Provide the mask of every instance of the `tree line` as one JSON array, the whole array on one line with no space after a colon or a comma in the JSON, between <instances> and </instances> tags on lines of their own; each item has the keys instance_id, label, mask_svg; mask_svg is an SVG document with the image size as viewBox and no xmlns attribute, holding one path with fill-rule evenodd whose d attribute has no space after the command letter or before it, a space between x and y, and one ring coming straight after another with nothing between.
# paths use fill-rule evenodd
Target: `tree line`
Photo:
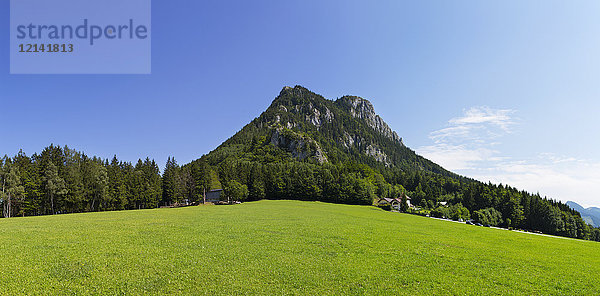
<instances>
[{"instance_id":1,"label":"tree line","mask_svg":"<svg viewBox=\"0 0 600 296\"><path fill-rule=\"evenodd\" d=\"M151 208L157 207L162 200L162 178L157 164L151 159L140 160L134 165L128 162L119 161L115 156L111 161L89 156L69 148L51 145L38 154L28 156L21 151L12 158L6 156L0 159L0 180L1 192L0 200L3 210L3 217L47 215L55 214L132 209Z\"/></svg>"},{"instance_id":2,"label":"tree line","mask_svg":"<svg viewBox=\"0 0 600 296\"><path fill-rule=\"evenodd\" d=\"M0 201L3 217L26 216L102 211L154 208L165 205L200 202L205 191L223 188L226 195L236 200L285 199L320 201L337 203L371 205L380 198L410 196L414 205L449 217L487 219L488 223L499 226L541 231L550 234L600 241L600 228L594 228L584 222L579 214L562 203L507 186L480 182L465 178L455 178L425 171L408 171L397 168L378 170L368 165L354 162L316 164L307 162L281 160L267 163L224 157L216 161L206 156L181 167L174 158L169 157L162 174L154 160L147 158L134 164L118 160L116 156L110 160L93 157L66 147L50 145L40 153L28 156L21 151L13 157L3 157L0 161ZM447 206L441 207L439 202L446 202Z\"/></svg>"}]
</instances>

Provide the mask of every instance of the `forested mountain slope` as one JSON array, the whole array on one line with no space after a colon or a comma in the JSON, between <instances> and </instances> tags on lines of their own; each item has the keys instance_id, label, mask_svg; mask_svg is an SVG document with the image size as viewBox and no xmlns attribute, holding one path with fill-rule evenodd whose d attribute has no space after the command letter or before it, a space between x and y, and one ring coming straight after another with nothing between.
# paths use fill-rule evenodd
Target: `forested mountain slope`
<instances>
[{"instance_id":1,"label":"forested mountain slope","mask_svg":"<svg viewBox=\"0 0 600 296\"><path fill-rule=\"evenodd\" d=\"M227 157L267 163L277 160L296 160L321 164L325 163L338 164L350 161L363 163L375 168L395 167L407 170L421 170L458 177L434 163L418 155L402 143L402 139L376 114L372 105L368 100L354 96L345 96L334 101L328 100L300 86L293 87L285 87L272 103L270 107L257 118L207 156L206 160L213 165L221 162Z\"/></svg>"},{"instance_id":2,"label":"forested mountain slope","mask_svg":"<svg viewBox=\"0 0 600 296\"><path fill-rule=\"evenodd\" d=\"M209 154L183 167L191 172L211 170L218 172L219 179L226 190L242 199L303 199L347 203L370 204L379 198L400 196L406 192L412 199L412 203L420 207L451 215L453 209L477 218L487 219L490 224L502 226L542 231L548 233L572 237L593 238L600 235L584 222L578 213L564 204L506 186L482 183L453 173L420 156L403 144L402 138L385 123L368 100L354 96L344 96L334 101L326 99L300 86L283 88L266 111ZM448 202L449 207L440 206L440 202ZM199 177L200 183L209 182Z\"/></svg>"},{"instance_id":3,"label":"forested mountain slope","mask_svg":"<svg viewBox=\"0 0 600 296\"><path fill-rule=\"evenodd\" d=\"M169 158L162 176L154 160L139 160L136 164L120 161L115 157L111 160L96 158L65 147L51 145L38 154L28 156L20 151L16 156L0 158L0 200L4 217L146 208L201 201L204 191L223 188L226 196L240 200L279 199L315 200L339 203L372 205L380 198L410 196L412 204L434 215L458 218L473 218L497 226L541 231L545 233L600 241L600 230L586 224L579 213L562 203L525 192L505 185L487 184L455 174L420 156L404 145L401 138L377 114L368 100L354 96L344 96L333 102L300 86L283 88L267 110L214 150L198 159L182 166L178 165L174 158Z\"/></svg>"}]
</instances>

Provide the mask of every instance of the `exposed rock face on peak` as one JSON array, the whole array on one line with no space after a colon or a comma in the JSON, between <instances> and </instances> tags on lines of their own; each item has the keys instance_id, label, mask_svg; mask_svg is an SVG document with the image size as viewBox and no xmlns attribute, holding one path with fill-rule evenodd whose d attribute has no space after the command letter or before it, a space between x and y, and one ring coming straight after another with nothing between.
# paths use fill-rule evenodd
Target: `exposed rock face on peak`
<instances>
[{"instance_id":1,"label":"exposed rock face on peak","mask_svg":"<svg viewBox=\"0 0 600 296\"><path fill-rule=\"evenodd\" d=\"M327 104L322 104L325 100L324 98L300 86L295 86L294 88L287 86L282 89L282 90L277 98L273 101L272 106L276 106L279 111L302 115L304 120L314 126L318 129L324 122L331 123L334 118L334 114L327 106ZM284 125L291 126L297 126L298 123L294 124L289 122Z\"/></svg>"},{"instance_id":2,"label":"exposed rock face on peak","mask_svg":"<svg viewBox=\"0 0 600 296\"><path fill-rule=\"evenodd\" d=\"M335 119L335 115L328 105L335 105L347 112L353 117L364 120L369 127L389 138L403 145L402 138L387 125L380 116L376 114L373 106L370 101L360 97L354 96L345 96L338 99L333 103L303 87L299 86L292 87L286 86L281 91L278 97L274 100L273 105L277 105L279 109L296 113L303 113L305 116L305 120L318 128L325 122L331 123ZM290 103L293 106L283 106Z\"/></svg>"},{"instance_id":3,"label":"exposed rock face on peak","mask_svg":"<svg viewBox=\"0 0 600 296\"><path fill-rule=\"evenodd\" d=\"M387 155L377 147L376 146L371 144L372 145L367 146L366 150L366 154L374 158L379 162L383 163L387 166L391 166L391 161L389 160Z\"/></svg>"},{"instance_id":4,"label":"exposed rock face on peak","mask_svg":"<svg viewBox=\"0 0 600 296\"><path fill-rule=\"evenodd\" d=\"M325 154L317 142L309 137L301 135L295 132L281 128L278 128L273 131L271 138L271 144L286 150L292 154L296 158L300 160L305 160L309 158L312 158L321 164L328 162Z\"/></svg>"},{"instance_id":5,"label":"exposed rock face on peak","mask_svg":"<svg viewBox=\"0 0 600 296\"><path fill-rule=\"evenodd\" d=\"M380 148L390 144L376 143L381 135L388 139L395 145L404 146L401 139L375 112L373 105L368 100L355 96L345 96L335 101L328 100L321 96L301 86L290 87L286 85L275 99L261 120L274 130L284 128L288 130L310 134L323 131L327 135L324 139L319 139L314 143L321 142L321 147L327 147L332 145L323 145L322 141L331 141L346 153L353 151L366 155L387 166L395 164L388 150ZM281 129L271 143L293 153L295 157L302 159L313 157L321 163L324 158L317 155L309 156L295 151L305 142L291 141L281 138Z\"/></svg>"},{"instance_id":6,"label":"exposed rock face on peak","mask_svg":"<svg viewBox=\"0 0 600 296\"><path fill-rule=\"evenodd\" d=\"M364 164L372 167L383 168L387 167L410 171L425 170L446 175L452 174L435 163L419 156L413 151L402 144L402 139L376 114L372 104L368 100L354 96L346 96L332 101L301 86L290 87L286 85L273 101L269 108L207 156L207 160L215 165L227 159L234 159L261 163L302 161L317 164L328 163L334 165L340 165L348 163Z\"/></svg>"},{"instance_id":7,"label":"exposed rock face on peak","mask_svg":"<svg viewBox=\"0 0 600 296\"><path fill-rule=\"evenodd\" d=\"M287 86L283 87L278 97L290 96L293 97L302 97L306 95L308 95L312 97L316 97L319 96L315 94L309 90L301 86L296 85L298 86L293 87Z\"/></svg>"},{"instance_id":8,"label":"exposed rock face on peak","mask_svg":"<svg viewBox=\"0 0 600 296\"><path fill-rule=\"evenodd\" d=\"M397 133L391 130L391 129L383 120L380 116L376 114L371 102L365 99L359 97L353 96L344 96L336 101L339 105L346 109L353 117L361 119L365 121L370 127L379 132L385 136L403 145L401 136L400 138Z\"/></svg>"},{"instance_id":9,"label":"exposed rock face on peak","mask_svg":"<svg viewBox=\"0 0 600 296\"><path fill-rule=\"evenodd\" d=\"M312 124L318 128L321 126L322 122L326 122L331 123L334 118L334 114L326 107L324 107L324 111L323 113L318 109L314 107L312 103L309 103L307 107L308 111L306 115L305 116L306 121Z\"/></svg>"},{"instance_id":10,"label":"exposed rock face on peak","mask_svg":"<svg viewBox=\"0 0 600 296\"><path fill-rule=\"evenodd\" d=\"M344 131L343 136L340 140L341 144L344 148L349 149L356 145L360 147L363 140L355 135L350 135L348 132Z\"/></svg>"}]
</instances>

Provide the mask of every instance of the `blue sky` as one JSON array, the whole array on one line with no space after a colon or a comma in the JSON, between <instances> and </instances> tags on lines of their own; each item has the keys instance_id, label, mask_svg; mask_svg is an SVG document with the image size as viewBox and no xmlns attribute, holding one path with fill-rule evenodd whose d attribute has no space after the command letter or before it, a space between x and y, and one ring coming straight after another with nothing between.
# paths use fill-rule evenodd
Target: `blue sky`
<instances>
[{"instance_id":1,"label":"blue sky","mask_svg":"<svg viewBox=\"0 0 600 296\"><path fill-rule=\"evenodd\" d=\"M506 183L560 200L574 200L586 206L600 205L600 139L598 135L600 100L600 1L376 1L157 1L152 2L152 75L9 75L9 1L2 0L0 6L0 122L0 154L13 155L21 148L29 155L52 143L69 146L90 154L107 158L115 154L123 160L132 161L148 156L157 160L162 167L170 154L181 163L186 163L210 151L263 111L284 85L302 85L332 100L349 93L370 99L377 111L411 148L452 170L481 180Z\"/></svg>"}]
</instances>

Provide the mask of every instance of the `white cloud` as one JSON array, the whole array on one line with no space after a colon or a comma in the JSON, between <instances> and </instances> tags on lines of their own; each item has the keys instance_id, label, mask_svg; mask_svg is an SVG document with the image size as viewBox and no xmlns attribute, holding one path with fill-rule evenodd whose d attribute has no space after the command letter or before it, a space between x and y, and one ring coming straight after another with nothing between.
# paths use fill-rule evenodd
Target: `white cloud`
<instances>
[{"instance_id":1,"label":"white cloud","mask_svg":"<svg viewBox=\"0 0 600 296\"><path fill-rule=\"evenodd\" d=\"M443 142L448 141L454 138L465 138L470 136L477 127L463 126L454 126L435 131L430 134L430 138L435 141L433 142L439 143Z\"/></svg>"},{"instance_id":2,"label":"white cloud","mask_svg":"<svg viewBox=\"0 0 600 296\"><path fill-rule=\"evenodd\" d=\"M516 111L508 109L494 109L487 107L473 107L464 111L464 115L460 117L450 119L448 123L449 126L436 131L431 132L429 137L435 144L418 148L417 152L450 170L462 170L472 168L476 163L498 158L498 151L491 148L499 144L497 140L503 135L511 132L510 127L515 124L515 119L510 116Z\"/></svg>"},{"instance_id":3,"label":"white cloud","mask_svg":"<svg viewBox=\"0 0 600 296\"><path fill-rule=\"evenodd\" d=\"M429 136L433 144L417 148L418 153L452 171L485 182L501 183L534 193L538 192L543 196L564 201L573 200L585 206L600 206L600 161L579 159L571 156L559 155L551 153L540 153L535 157L528 159L516 159L499 151L503 137L513 132L512 128L518 121L512 116L517 112L509 109L494 109L487 107L474 107L464 111L463 116L450 119L447 127L431 132Z\"/></svg>"},{"instance_id":4,"label":"white cloud","mask_svg":"<svg viewBox=\"0 0 600 296\"><path fill-rule=\"evenodd\" d=\"M419 154L437 163L450 170L460 170L471 169L474 162L481 162L492 158L496 151L481 147L479 148L470 148L466 145L452 145L444 143L439 143L435 145L422 147L417 150Z\"/></svg>"},{"instance_id":5,"label":"white cloud","mask_svg":"<svg viewBox=\"0 0 600 296\"><path fill-rule=\"evenodd\" d=\"M464 116L456 118L451 119L449 123L454 125L461 126L477 124L488 124L495 125L506 131L509 131L509 126L513 124L515 120L510 116L516 111L508 109L494 109L487 107L473 107L468 110L466 110Z\"/></svg>"}]
</instances>

